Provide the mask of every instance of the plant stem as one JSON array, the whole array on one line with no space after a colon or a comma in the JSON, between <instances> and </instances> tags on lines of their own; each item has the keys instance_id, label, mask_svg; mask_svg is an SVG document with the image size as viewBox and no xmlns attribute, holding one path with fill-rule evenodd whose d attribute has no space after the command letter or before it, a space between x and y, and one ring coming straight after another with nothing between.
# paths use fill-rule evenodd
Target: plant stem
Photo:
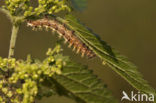
<instances>
[{"instance_id":1,"label":"plant stem","mask_svg":"<svg viewBox=\"0 0 156 103\"><path fill-rule=\"evenodd\" d=\"M11 37L10 43L9 52L8 58L10 58L14 56L14 51L16 42L17 36L19 29L19 25L17 25L13 24L12 32Z\"/></svg>"}]
</instances>

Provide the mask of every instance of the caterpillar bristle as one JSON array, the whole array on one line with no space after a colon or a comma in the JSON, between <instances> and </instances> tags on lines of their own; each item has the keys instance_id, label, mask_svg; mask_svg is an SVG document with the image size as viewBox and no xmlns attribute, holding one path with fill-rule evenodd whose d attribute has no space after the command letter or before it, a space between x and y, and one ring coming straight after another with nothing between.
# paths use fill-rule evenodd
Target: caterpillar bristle
<instances>
[{"instance_id":1,"label":"caterpillar bristle","mask_svg":"<svg viewBox=\"0 0 156 103\"><path fill-rule=\"evenodd\" d=\"M70 49L73 44L71 43L68 45L68 46Z\"/></svg>"},{"instance_id":2,"label":"caterpillar bristle","mask_svg":"<svg viewBox=\"0 0 156 103\"><path fill-rule=\"evenodd\" d=\"M39 26L38 28L41 32L42 30L42 26Z\"/></svg>"},{"instance_id":3,"label":"caterpillar bristle","mask_svg":"<svg viewBox=\"0 0 156 103\"><path fill-rule=\"evenodd\" d=\"M36 29L42 30L43 26L47 32L50 28L54 34L55 32L60 35L57 36L60 38L62 38L63 36L64 40L64 44L68 43L66 42L70 43L68 45L69 48L73 47L73 51L77 50L76 51L76 55L77 54L81 52L81 57L84 57L85 55L85 53L88 58L92 58L92 57L96 56L93 52L92 50L91 50L79 39L78 38L75 34L75 31L70 30L65 26L67 25L59 23L56 19L51 20L46 17L47 18L40 19L33 21L26 21L28 22L27 25L28 26L33 28L33 30L38 30Z\"/></svg>"},{"instance_id":4,"label":"caterpillar bristle","mask_svg":"<svg viewBox=\"0 0 156 103\"><path fill-rule=\"evenodd\" d=\"M62 37L61 33L58 37L61 39Z\"/></svg>"},{"instance_id":5,"label":"caterpillar bristle","mask_svg":"<svg viewBox=\"0 0 156 103\"><path fill-rule=\"evenodd\" d=\"M37 27L33 27L32 29L33 31L37 31Z\"/></svg>"},{"instance_id":6,"label":"caterpillar bristle","mask_svg":"<svg viewBox=\"0 0 156 103\"><path fill-rule=\"evenodd\" d=\"M64 43L65 44L69 41L65 39L63 40L65 40Z\"/></svg>"},{"instance_id":7,"label":"caterpillar bristle","mask_svg":"<svg viewBox=\"0 0 156 103\"><path fill-rule=\"evenodd\" d=\"M75 51L76 47L74 46L72 50L73 51Z\"/></svg>"},{"instance_id":8,"label":"caterpillar bristle","mask_svg":"<svg viewBox=\"0 0 156 103\"><path fill-rule=\"evenodd\" d=\"M80 48L78 48L76 52L78 54L80 52Z\"/></svg>"},{"instance_id":9,"label":"caterpillar bristle","mask_svg":"<svg viewBox=\"0 0 156 103\"><path fill-rule=\"evenodd\" d=\"M27 27L31 27L29 23L27 23Z\"/></svg>"},{"instance_id":10,"label":"caterpillar bristle","mask_svg":"<svg viewBox=\"0 0 156 103\"><path fill-rule=\"evenodd\" d=\"M48 31L50 29L49 26L44 26L46 31Z\"/></svg>"},{"instance_id":11,"label":"caterpillar bristle","mask_svg":"<svg viewBox=\"0 0 156 103\"><path fill-rule=\"evenodd\" d=\"M81 56L83 58L85 53L82 53Z\"/></svg>"},{"instance_id":12,"label":"caterpillar bristle","mask_svg":"<svg viewBox=\"0 0 156 103\"><path fill-rule=\"evenodd\" d=\"M42 26L38 26L38 28L42 28Z\"/></svg>"}]
</instances>

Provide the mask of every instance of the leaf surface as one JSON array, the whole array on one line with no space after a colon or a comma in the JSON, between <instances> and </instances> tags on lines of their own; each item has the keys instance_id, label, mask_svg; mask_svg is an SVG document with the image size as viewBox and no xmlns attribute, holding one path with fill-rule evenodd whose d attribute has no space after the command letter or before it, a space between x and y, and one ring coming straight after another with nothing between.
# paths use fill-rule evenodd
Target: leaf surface
<instances>
[{"instance_id":1,"label":"leaf surface","mask_svg":"<svg viewBox=\"0 0 156 103\"><path fill-rule=\"evenodd\" d=\"M140 72L138 72L137 68L133 63L129 62L129 61L126 57L122 55L117 51L110 47L107 43L100 39L96 34L92 33L89 29L79 22L79 20L75 18L75 17L71 15L67 15L65 19L58 18L58 20L67 25L71 30L75 31L75 35L82 41L104 62L112 68L112 70L119 74L122 77L126 80L134 87L138 90L145 93L151 94L151 93L155 95L156 96L155 90L148 84L146 80L143 79L143 77Z\"/></svg>"},{"instance_id":2,"label":"leaf surface","mask_svg":"<svg viewBox=\"0 0 156 103\"><path fill-rule=\"evenodd\" d=\"M110 92L104 84L100 82L100 80L94 75L93 75L91 71L86 68L88 67L83 66L78 65L80 64L71 63L72 62L68 63L67 62L67 66L63 68L62 74L60 75L54 75L53 78L58 85L60 85L60 87L58 90L60 90L60 92L65 91L69 94L65 94L71 97L71 96L78 100L79 102L86 103L117 103L115 99L112 97ZM64 88L64 90L60 89L60 88Z\"/></svg>"},{"instance_id":3,"label":"leaf surface","mask_svg":"<svg viewBox=\"0 0 156 103\"><path fill-rule=\"evenodd\" d=\"M86 8L87 4L87 0L71 0L71 3L74 9L81 11L82 11Z\"/></svg>"}]
</instances>

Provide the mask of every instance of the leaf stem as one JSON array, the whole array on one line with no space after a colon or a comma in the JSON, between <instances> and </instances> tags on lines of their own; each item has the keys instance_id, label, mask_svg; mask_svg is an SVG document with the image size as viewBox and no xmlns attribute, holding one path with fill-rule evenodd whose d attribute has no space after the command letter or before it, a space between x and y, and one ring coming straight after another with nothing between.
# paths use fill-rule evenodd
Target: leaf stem
<instances>
[{"instance_id":1,"label":"leaf stem","mask_svg":"<svg viewBox=\"0 0 156 103\"><path fill-rule=\"evenodd\" d=\"M13 20L12 21L13 18L8 10L6 10L2 8L0 8L0 11L5 14L6 14L6 16L10 19L11 23Z\"/></svg>"},{"instance_id":2,"label":"leaf stem","mask_svg":"<svg viewBox=\"0 0 156 103\"><path fill-rule=\"evenodd\" d=\"M11 37L9 51L8 58L10 58L14 56L14 51L16 42L17 36L19 29L19 25L17 25L13 24L12 32Z\"/></svg>"}]
</instances>

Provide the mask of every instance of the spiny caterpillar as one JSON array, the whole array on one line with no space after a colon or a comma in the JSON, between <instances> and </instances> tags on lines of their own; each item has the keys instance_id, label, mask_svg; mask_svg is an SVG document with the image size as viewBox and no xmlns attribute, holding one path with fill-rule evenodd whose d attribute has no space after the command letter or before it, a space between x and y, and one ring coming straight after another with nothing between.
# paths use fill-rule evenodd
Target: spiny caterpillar
<instances>
[{"instance_id":1,"label":"spiny caterpillar","mask_svg":"<svg viewBox=\"0 0 156 103\"><path fill-rule=\"evenodd\" d=\"M73 52L76 48L77 50L76 54L77 53L81 52L82 54L82 58L85 54L90 58L91 58L95 56L95 55L92 50L90 50L88 46L87 46L76 36L74 31L68 29L65 25L58 22L57 20L53 19L52 20L47 18L47 17L45 18L32 21L31 20L27 21L27 25L34 28L34 29L39 28L45 27L46 29L50 29L54 32L55 30L59 35L59 37L63 37L65 39L65 43L68 42L69 44L68 48L69 47L73 46Z\"/></svg>"}]
</instances>

